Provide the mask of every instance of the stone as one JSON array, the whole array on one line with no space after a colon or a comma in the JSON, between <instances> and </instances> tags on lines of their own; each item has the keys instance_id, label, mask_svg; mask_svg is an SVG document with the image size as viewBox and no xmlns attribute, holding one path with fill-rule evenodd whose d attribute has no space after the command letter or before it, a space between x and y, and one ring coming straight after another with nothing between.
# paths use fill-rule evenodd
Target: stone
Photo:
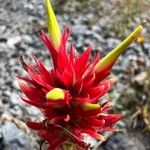
<instances>
[{"instance_id":1,"label":"stone","mask_svg":"<svg viewBox=\"0 0 150 150\"><path fill-rule=\"evenodd\" d=\"M14 36L16 37L12 37L8 39L7 44L10 49L15 49L17 44L19 44L20 43L22 39L21 36Z\"/></svg>"},{"instance_id":2,"label":"stone","mask_svg":"<svg viewBox=\"0 0 150 150\"><path fill-rule=\"evenodd\" d=\"M10 122L6 122L0 129L0 149L3 150L31 150L32 148L31 143L31 139L29 139L29 138L24 132L17 128L17 127L14 123Z\"/></svg>"},{"instance_id":3,"label":"stone","mask_svg":"<svg viewBox=\"0 0 150 150\"><path fill-rule=\"evenodd\" d=\"M121 43L120 40L113 38L107 38L107 45L109 49L113 49L114 48L119 44Z\"/></svg>"},{"instance_id":4,"label":"stone","mask_svg":"<svg viewBox=\"0 0 150 150\"><path fill-rule=\"evenodd\" d=\"M26 43L30 44L33 43L33 40L31 36L27 35L23 35L22 38L22 40Z\"/></svg>"},{"instance_id":5,"label":"stone","mask_svg":"<svg viewBox=\"0 0 150 150\"><path fill-rule=\"evenodd\" d=\"M96 149L99 150L146 150L142 142L137 138L130 137L127 135L123 133L118 133L116 134L115 134L112 136L104 143L98 148Z\"/></svg>"}]
</instances>

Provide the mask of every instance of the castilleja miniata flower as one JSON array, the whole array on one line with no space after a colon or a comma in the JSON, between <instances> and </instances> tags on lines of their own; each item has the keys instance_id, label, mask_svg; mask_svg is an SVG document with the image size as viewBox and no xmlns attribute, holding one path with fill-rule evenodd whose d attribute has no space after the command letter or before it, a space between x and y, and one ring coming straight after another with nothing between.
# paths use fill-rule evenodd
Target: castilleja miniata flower
<instances>
[{"instance_id":1,"label":"castilleja miniata flower","mask_svg":"<svg viewBox=\"0 0 150 150\"><path fill-rule=\"evenodd\" d=\"M99 57L99 53L96 53L92 59L90 59L91 46L87 47L83 54L80 56L71 43L68 49L66 47L70 33L68 33L66 27L65 27L62 35L49 0L46 0L47 19L49 36L47 36L42 30L40 33L40 38L47 47L52 58L53 63L53 67L50 71L46 69L41 61L34 57L36 64L37 65L27 64L21 56L21 62L25 70L27 71L29 78L18 76L20 80L19 83L21 89L25 95L20 97L23 101L40 109L45 119L41 122L28 122L27 124L31 129L37 130L42 139L46 140L49 144L48 150L54 150L61 147L63 143L68 142L75 144L77 149L88 149L88 146L84 142L83 133L87 134L96 139L101 140L106 139L100 134L106 131L115 131L117 130L111 127L119 120L122 118L122 114L110 114L106 113L112 108L111 102L109 101L102 103L99 99L108 92L115 80L109 76L113 65L117 59L125 50L137 37L142 30L142 26L138 26L132 34L106 56L100 60Z\"/></svg>"}]
</instances>

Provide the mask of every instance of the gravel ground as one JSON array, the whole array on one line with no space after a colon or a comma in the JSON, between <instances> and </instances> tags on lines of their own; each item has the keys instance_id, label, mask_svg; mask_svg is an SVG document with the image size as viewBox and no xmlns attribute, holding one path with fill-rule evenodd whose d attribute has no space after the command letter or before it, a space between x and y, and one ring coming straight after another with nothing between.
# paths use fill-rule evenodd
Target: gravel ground
<instances>
[{"instance_id":1,"label":"gravel ground","mask_svg":"<svg viewBox=\"0 0 150 150\"><path fill-rule=\"evenodd\" d=\"M28 61L32 61L31 55L33 53L44 61L45 65L50 68L50 59L48 55L48 52L44 46L40 41L38 37L38 32L41 28L45 29L45 13L43 1L37 0L24 0L20 1L14 0L11 1L7 0L4 1L0 0L0 73L0 126L0 150L21 150L38 149L37 138L24 124L24 122L28 117L36 119L40 117L40 113L36 109L25 104L19 100L19 88L15 75L18 74L26 75L21 66L18 59L20 55L24 55ZM76 47L81 53L88 44L93 44L93 52L101 49L103 56L121 42L114 31L111 28L111 22L108 27L108 20L113 20L113 19L104 17L101 13L102 18L98 19L93 23L94 16L94 12L92 13L82 12L67 14L65 13L57 16L62 28L62 26L66 23L68 27L73 26L74 31L70 39L74 43ZM129 75L128 71L133 70L133 74L137 74L144 69L147 64L149 64L150 52L150 44L147 39L143 46L135 42L129 49L119 60L113 71L118 77L119 83L115 86L115 90L119 92L123 91L124 86L129 83L127 82ZM112 146L112 150L148 150L150 147L146 148L147 143L143 143L143 138L134 140L136 136L128 138L124 133L120 133L119 135L112 137L100 147L105 150L110 150L108 147ZM146 24L144 32L148 34L150 32ZM124 148L118 146L123 142L125 144ZM120 126L125 126L125 123L120 123ZM143 17L147 20L148 14ZM131 138L132 144L128 144ZM28 142L32 140L32 143ZM130 68L134 67L134 69ZM132 145L136 144L136 146Z\"/></svg>"}]
</instances>

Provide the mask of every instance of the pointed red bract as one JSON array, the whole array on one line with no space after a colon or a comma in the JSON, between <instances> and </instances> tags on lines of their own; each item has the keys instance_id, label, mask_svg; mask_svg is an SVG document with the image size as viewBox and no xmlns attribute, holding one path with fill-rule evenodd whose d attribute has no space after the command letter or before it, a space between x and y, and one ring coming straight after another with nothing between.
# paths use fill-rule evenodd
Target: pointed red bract
<instances>
[{"instance_id":1,"label":"pointed red bract","mask_svg":"<svg viewBox=\"0 0 150 150\"><path fill-rule=\"evenodd\" d=\"M99 101L102 96L107 93L113 84L113 80L107 78L110 73L111 67L106 70L96 73L98 74L93 73L93 69L99 60L99 53L95 54L93 58L90 60L91 46L86 49L82 55L78 54L72 44L69 48L67 45L67 41L71 33L67 34L67 29L65 26L64 31L62 37L60 47L57 49L55 49L54 45L47 35L43 32L40 33L40 37L49 50L53 62L54 68L50 70L46 69L43 64L40 60L34 57L35 64L27 64L21 57L21 62L24 68L28 72L29 78L18 76L18 78L22 80L19 85L22 91L27 98L21 97L23 101L40 109L43 114L45 118L42 122L33 122L27 123L30 128L37 130L40 136L50 144L48 150L53 150L59 147L63 143L68 140L73 143L76 144L79 149L87 149L88 145L83 141L83 132L95 138L100 140L104 140L104 137L100 134L105 131L117 131L111 127L122 118L122 115L114 114L107 114L107 111L111 109L112 105L111 106L109 101L103 104ZM47 99L46 96L47 93L56 88L62 89L64 93L64 99L52 100Z\"/></svg>"}]
</instances>

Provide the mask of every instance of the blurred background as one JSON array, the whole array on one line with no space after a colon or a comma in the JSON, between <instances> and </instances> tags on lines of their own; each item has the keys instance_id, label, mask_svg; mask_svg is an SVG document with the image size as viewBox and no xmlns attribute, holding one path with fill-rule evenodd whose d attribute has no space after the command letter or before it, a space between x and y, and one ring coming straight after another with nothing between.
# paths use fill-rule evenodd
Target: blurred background
<instances>
[{"instance_id":1,"label":"blurred background","mask_svg":"<svg viewBox=\"0 0 150 150\"><path fill-rule=\"evenodd\" d=\"M101 143L93 140L89 140L93 149L106 150L150 150L150 16L150 0L57 0L53 0L52 3L61 27L66 24L69 29L73 27L73 33L70 38L70 40L75 46L79 52L83 52L85 47L92 43L93 47L93 53L98 50L101 50L103 57L133 31L136 26L142 24L144 28L143 33L128 49L119 59L113 69L113 73L116 77L118 81L108 95L102 97L113 101L114 105L113 113L122 113L126 116L116 125L122 130L115 134L105 134L108 138L105 142ZM48 52L38 37L38 32L42 29L46 31L46 20L44 0L0 0L0 150L39 150L40 139L36 135L27 128L24 122L29 118L38 120L40 117L40 112L24 103L19 98L19 89L16 74L26 75L21 66L18 59L20 55L23 55L27 61L32 62L33 60L31 56L33 53L44 62L44 64L50 69L50 60Z\"/></svg>"}]
</instances>

